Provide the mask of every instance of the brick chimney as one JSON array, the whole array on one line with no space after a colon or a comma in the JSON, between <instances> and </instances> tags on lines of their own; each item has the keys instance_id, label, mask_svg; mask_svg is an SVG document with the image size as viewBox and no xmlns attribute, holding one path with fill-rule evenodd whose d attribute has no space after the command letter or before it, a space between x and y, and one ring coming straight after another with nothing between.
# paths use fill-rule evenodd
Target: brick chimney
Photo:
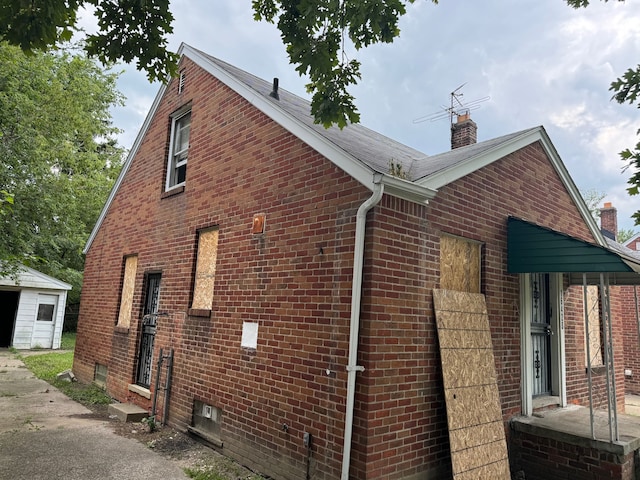
<instances>
[{"instance_id":1,"label":"brick chimney","mask_svg":"<svg viewBox=\"0 0 640 480\"><path fill-rule=\"evenodd\" d=\"M470 118L470 114L468 113L458 115L456 123L451 126L451 148L453 149L477 143L477 124Z\"/></svg>"},{"instance_id":2,"label":"brick chimney","mask_svg":"<svg viewBox=\"0 0 640 480\"><path fill-rule=\"evenodd\" d=\"M613 207L611 202L605 202L604 207L600 209L601 231L603 235L613 240L617 240L617 209Z\"/></svg>"}]
</instances>

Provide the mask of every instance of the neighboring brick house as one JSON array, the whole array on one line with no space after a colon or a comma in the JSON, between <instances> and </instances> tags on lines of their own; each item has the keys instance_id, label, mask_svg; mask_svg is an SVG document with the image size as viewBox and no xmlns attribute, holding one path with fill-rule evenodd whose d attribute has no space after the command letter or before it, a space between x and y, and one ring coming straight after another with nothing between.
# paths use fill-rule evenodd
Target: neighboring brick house
<instances>
[{"instance_id":1,"label":"neighboring brick house","mask_svg":"<svg viewBox=\"0 0 640 480\"><path fill-rule=\"evenodd\" d=\"M617 309L618 316L623 319L623 331L624 361L619 363L624 363L625 383L625 393L640 395L640 287L636 286L616 287L612 301L612 306ZM609 244L623 254L640 259L640 235L633 236L623 244L617 243L618 224L617 219L617 210L610 202L606 202L600 210L601 230L608 240Z\"/></svg>"},{"instance_id":2,"label":"neighboring brick house","mask_svg":"<svg viewBox=\"0 0 640 480\"><path fill-rule=\"evenodd\" d=\"M436 156L428 156L358 125L326 130L312 122L307 101L183 44L179 77L161 88L88 243L74 370L80 381L104 380L110 396L155 410L162 421L205 438L227 454L274 478L422 479L451 477L450 445L432 291L437 288L482 292L485 296L503 421L547 407L587 403L582 289L572 275L582 271L573 264L540 271L517 262L535 248L520 231L534 231L546 241L560 238L622 264L607 245L542 126L475 144L476 126L469 118L453 126L454 141L462 129L470 144ZM173 352L170 391L155 395L159 351ZM632 275L635 264L619 276ZM623 385L623 371L615 371Z\"/></svg>"}]
</instances>

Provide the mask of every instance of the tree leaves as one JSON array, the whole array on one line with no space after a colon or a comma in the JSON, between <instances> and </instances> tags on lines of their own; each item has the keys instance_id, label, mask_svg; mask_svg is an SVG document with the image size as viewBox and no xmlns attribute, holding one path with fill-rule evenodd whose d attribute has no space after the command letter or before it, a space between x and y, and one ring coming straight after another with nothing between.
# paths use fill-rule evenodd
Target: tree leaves
<instances>
[{"instance_id":1,"label":"tree leaves","mask_svg":"<svg viewBox=\"0 0 640 480\"><path fill-rule=\"evenodd\" d=\"M381 42L390 43L401 33L398 26L399 18L406 13L406 4L415 0L253 0L254 18L277 24L291 62L301 75L308 75L310 79L306 89L312 94L311 110L316 122L328 127L335 124L342 128L348 124L359 122L359 116L353 97L347 90L361 78L359 61L347 59L345 44L349 43L357 50Z\"/></svg>"},{"instance_id":2,"label":"tree leaves","mask_svg":"<svg viewBox=\"0 0 640 480\"><path fill-rule=\"evenodd\" d=\"M77 301L80 290L79 274L83 268L82 249L121 166L122 150L117 147L114 137L118 130L112 125L109 108L123 100L115 88L116 74L106 74L92 61L83 56L37 53L27 56L18 48L0 42L0 259L3 267L23 263L75 285L70 295L70 302Z\"/></svg>"},{"instance_id":3,"label":"tree leaves","mask_svg":"<svg viewBox=\"0 0 640 480\"><path fill-rule=\"evenodd\" d=\"M87 36L87 53L96 56L104 63L111 63L121 60L128 64L135 60L138 70L146 71L149 81L163 81L176 75L178 56L168 50L166 36L173 31L172 24L173 16L169 10L169 0L108 0L95 2L100 33Z\"/></svg>"},{"instance_id":4,"label":"tree leaves","mask_svg":"<svg viewBox=\"0 0 640 480\"><path fill-rule=\"evenodd\" d=\"M178 57L167 49L167 35L171 33L173 17L169 9L169 0L4 0L0 5L0 39L20 47L26 53L55 49L59 44L70 41L76 28L78 9L86 5L94 5L100 29L98 33L86 36L86 52L100 59L104 63L114 63L120 61L130 63L135 60L138 69L146 72L150 81L158 80L163 81L176 74Z\"/></svg>"}]
</instances>

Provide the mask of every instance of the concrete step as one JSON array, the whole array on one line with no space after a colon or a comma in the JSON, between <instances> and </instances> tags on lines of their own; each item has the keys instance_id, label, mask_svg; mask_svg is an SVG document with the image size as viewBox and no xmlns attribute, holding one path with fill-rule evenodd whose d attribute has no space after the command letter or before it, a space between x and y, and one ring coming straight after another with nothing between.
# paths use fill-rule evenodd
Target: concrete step
<instances>
[{"instance_id":1,"label":"concrete step","mask_svg":"<svg viewBox=\"0 0 640 480\"><path fill-rule=\"evenodd\" d=\"M108 415L116 415L119 420L125 422L140 422L144 418L149 417L148 412L144 409L138 406L133 404L123 403L115 403L109 405L108 410Z\"/></svg>"}]
</instances>

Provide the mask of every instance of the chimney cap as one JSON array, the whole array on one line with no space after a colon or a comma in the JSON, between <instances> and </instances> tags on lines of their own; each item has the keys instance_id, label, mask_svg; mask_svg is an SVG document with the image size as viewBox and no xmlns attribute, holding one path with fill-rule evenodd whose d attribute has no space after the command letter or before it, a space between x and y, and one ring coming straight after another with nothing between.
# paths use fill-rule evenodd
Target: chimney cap
<instances>
[{"instance_id":1,"label":"chimney cap","mask_svg":"<svg viewBox=\"0 0 640 480\"><path fill-rule=\"evenodd\" d=\"M605 202L603 208L607 209L611 208L615 208L613 207L611 202Z\"/></svg>"},{"instance_id":2,"label":"chimney cap","mask_svg":"<svg viewBox=\"0 0 640 480\"><path fill-rule=\"evenodd\" d=\"M457 123L462 123L470 119L470 113L471 112L467 111L466 112L458 114L457 117Z\"/></svg>"}]
</instances>

